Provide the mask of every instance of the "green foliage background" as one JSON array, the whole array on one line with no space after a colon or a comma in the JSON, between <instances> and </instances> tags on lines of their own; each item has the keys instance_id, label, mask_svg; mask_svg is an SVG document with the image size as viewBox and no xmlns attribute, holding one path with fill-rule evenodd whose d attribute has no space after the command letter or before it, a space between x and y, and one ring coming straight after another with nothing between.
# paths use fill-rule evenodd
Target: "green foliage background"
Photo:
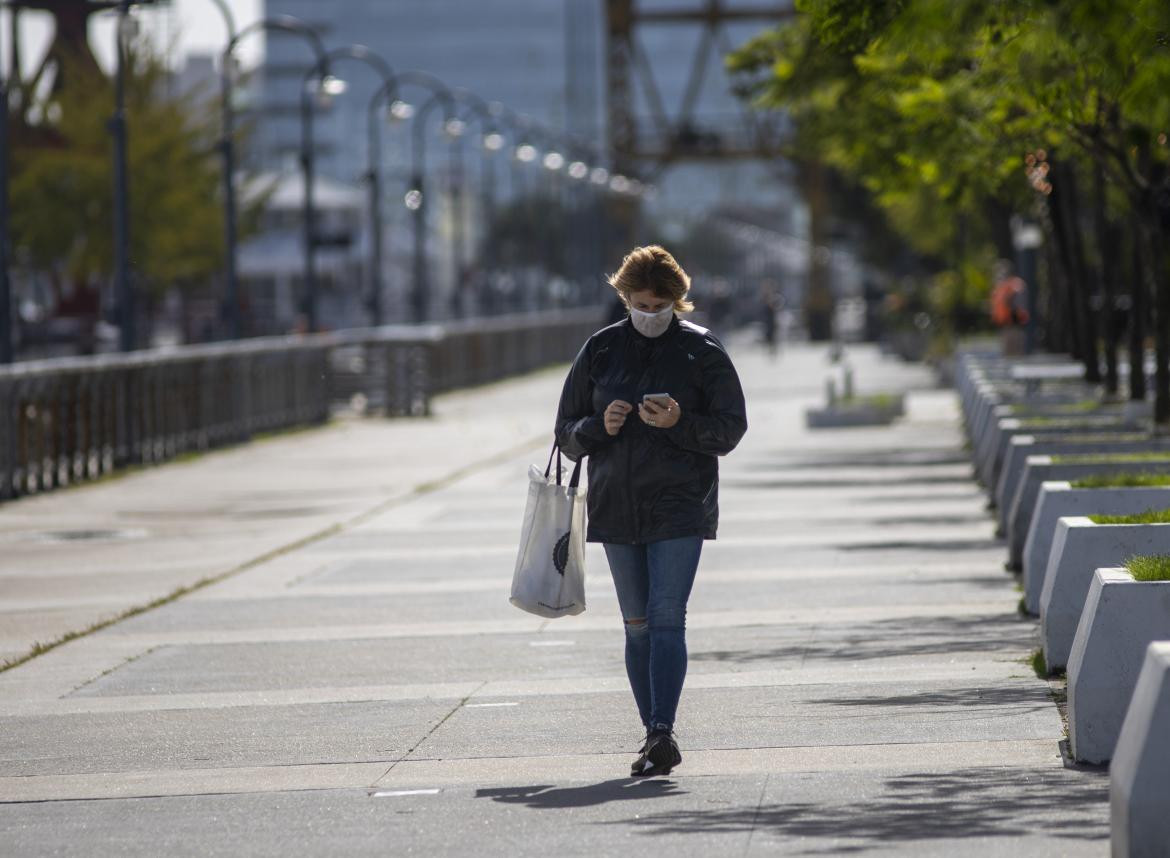
<instances>
[{"instance_id":1,"label":"green foliage background","mask_svg":"<svg viewBox=\"0 0 1170 858\"><path fill-rule=\"evenodd\" d=\"M217 273L223 265L223 222L214 102L170 95L162 61L143 43L131 52L131 73L127 77L128 158L130 178L131 268L139 287L157 295L171 286L196 286ZM11 200L13 243L19 258L34 269L52 271L76 284L92 284L110 276L113 270L113 143L108 128L114 101L112 81L92 75L71 74L67 63L61 72L68 84L42 110L47 119L17 140L12 159Z\"/></svg>"},{"instance_id":2,"label":"green foliage background","mask_svg":"<svg viewBox=\"0 0 1170 858\"><path fill-rule=\"evenodd\" d=\"M753 40L728 58L728 66L756 106L787 111L796 127L794 156L824 163L866 188L891 227L922 256L945 261L924 299L940 312L961 313L986 299L991 260L1010 249L1006 218L1011 212L1040 216L1054 177L1024 160L1029 153L1041 153L1041 163L1055 155L1084 177L1099 167L1109 180L1109 214L1122 221L1135 211L1145 218L1149 196L1170 157L1165 134L1170 125L1170 3L1137 0L796 0L796 16Z\"/></svg>"}]
</instances>

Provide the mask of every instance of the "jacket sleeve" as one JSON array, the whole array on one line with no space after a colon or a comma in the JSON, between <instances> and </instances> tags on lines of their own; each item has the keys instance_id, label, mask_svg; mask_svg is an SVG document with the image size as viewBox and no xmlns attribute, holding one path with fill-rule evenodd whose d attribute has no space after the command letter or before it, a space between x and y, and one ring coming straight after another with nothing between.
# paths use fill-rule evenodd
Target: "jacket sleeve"
<instances>
[{"instance_id":1,"label":"jacket sleeve","mask_svg":"<svg viewBox=\"0 0 1170 858\"><path fill-rule=\"evenodd\" d=\"M604 429L604 414L595 411L592 400L593 388L590 372L592 349L592 341L586 343L577 356L564 384L559 404L555 427L556 440L563 453L571 460L576 461L600 448L612 439Z\"/></svg>"},{"instance_id":2,"label":"jacket sleeve","mask_svg":"<svg viewBox=\"0 0 1170 858\"><path fill-rule=\"evenodd\" d=\"M728 454L735 448L747 430L746 406L739 378L729 357L721 347L715 345L705 356L701 380L703 406L701 410L683 411L678 422L665 432L668 439L680 448L702 454L719 456Z\"/></svg>"}]
</instances>

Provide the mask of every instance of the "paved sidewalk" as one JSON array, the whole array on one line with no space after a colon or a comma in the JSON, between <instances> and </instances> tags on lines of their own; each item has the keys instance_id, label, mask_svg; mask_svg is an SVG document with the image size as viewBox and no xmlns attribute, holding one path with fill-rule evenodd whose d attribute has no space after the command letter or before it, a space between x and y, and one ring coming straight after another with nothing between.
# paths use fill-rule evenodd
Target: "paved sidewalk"
<instances>
[{"instance_id":1,"label":"paved sidewalk","mask_svg":"<svg viewBox=\"0 0 1170 858\"><path fill-rule=\"evenodd\" d=\"M516 611L506 601L530 461L541 459L564 369L440 399L433 420L344 422L87 487L0 506L0 659L210 577L223 579L0 673L0 827L11 855L595 855L647 848L684 855L797 855L1098 856L1107 852L1107 781L1100 774L1064 769L1057 746L1063 730L1049 687L1023 663L1035 645L1035 625L1015 614L1016 593L960 445L955 397L935 389L927 371L850 347L860 391L911 389L908 418L894 427L806 432L801 410L821 397L828 368L823 348L795 346L773 363L752 344L732 349L748 390L750 430L741 447L723 463L721 539L706 546L688 617L690 668L676 725L685 761L671 777L636 782L626 776L642 733L623 672L621 620L601 550L590 546L587 613L550 622ZM116 531L103 540L46 540L49 531Z\"/></svg>"}]
</instances>

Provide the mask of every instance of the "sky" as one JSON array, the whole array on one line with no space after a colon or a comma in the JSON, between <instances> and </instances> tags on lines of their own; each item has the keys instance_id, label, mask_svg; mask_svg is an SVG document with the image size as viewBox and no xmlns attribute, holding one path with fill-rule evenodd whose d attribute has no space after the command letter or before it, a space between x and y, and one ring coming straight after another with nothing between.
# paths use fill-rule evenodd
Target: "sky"
<instances>
[{"instance_id":1,"label":"sky","mask_svg":"<svg viewBox=\"0 0 1170 858\"><path fill-rule=\"evenodd\" d=\"M222 17L211 0L171 0L166 10L135 10L135 14L160 47L174 44L174 65L181 65L183 57L190 52L219 54L225 45L226 31ZM38 60L51 33L46 16L26 12L22 17L22 35L23 65L30 66ZM91 42L100 63L108 69L112 63L115 13L106 13L93 19ZM226 0L240 29L259 18L264 0ZM257 35L246 39L240 46L238 55L243 66L250 66L260 60L263 38ZM3 58L2 68L7 69L9 52L7 12L0 17L5 22L0 30L0 54Z\"/></svg>"}]
</instances>

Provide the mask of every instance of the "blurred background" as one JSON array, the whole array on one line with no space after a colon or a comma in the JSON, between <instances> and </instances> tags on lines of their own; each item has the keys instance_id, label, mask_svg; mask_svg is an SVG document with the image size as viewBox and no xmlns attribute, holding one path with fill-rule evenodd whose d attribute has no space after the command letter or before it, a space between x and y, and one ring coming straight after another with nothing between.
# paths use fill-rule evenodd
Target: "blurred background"
<instances>
[{"instance_id":1,"label":"blurred background","mask_svg":"<svg viewBox=\"0 0 1170 858\"><path fill-rule=\"evenodd\" d=\"M833 215L834 176L802 171L784 150L791 135L783 110L757 111L725 67L728 54L793 15L791 3L631 0L180 0L124 3L81 0L14 0L4 3L1 46L7 93L10 348L15 360L382 324L433 321L612 303L604 278L634 244L663 243L691 274L702 321L715 326L786 323L826 337L874 337L885 284L914 273L920 265L909 249L867 248L865 218Z\"/></svg>"}]
</instances>

